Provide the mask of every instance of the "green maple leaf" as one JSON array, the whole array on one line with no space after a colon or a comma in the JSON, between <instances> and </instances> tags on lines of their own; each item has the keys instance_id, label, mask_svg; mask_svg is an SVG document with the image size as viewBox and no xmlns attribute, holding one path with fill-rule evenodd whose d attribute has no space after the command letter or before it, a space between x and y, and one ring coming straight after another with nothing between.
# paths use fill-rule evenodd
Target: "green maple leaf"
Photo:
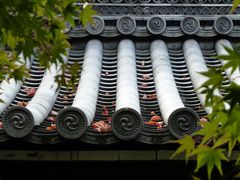
<instances>
[{"instance_id":1,"label":"green maple leaf","mask_svg":"<svg viewBox=\"0 0 240 180\"><path fill-rule=\"evenodd\" d=\"M71 75L71 79L68 81L67 86L68 90L70 88L72 88L72 90L76 90L76 85L78 81L79 74L79 70L80 68L78 63L76 62L75 62L69 66L68 71Z\"/></svg>"},{"instance_id":2,"label":"green maple leaf","mask_svg":"<svg viewBox=\"0 0 240 180\"><path fill-rule=\"evenodd\" d=\"M39 59L40 66L45 68L48 69L50 68L51 63L52 62L48 61L49 57L49 53L48 55L45 51L43 51L38 55Z\"/></svg>"},{"instance_id":3,"label":"green maple leaf","mask_svg":"<svg viewBox=\"0 0 240 180\"><path fill-rule=\"evenodd\" d=\"M202 145L203 145L213 138L217 137L219 134L219 121L221 120L217 119L212 121L211 121L206 124L205 127L194 133L194 135L198 135L203 136L203 138L201 144Z\"/></svg>"},{"instance_id":4,"label":"green maple leaf","mask_svg":"<svg viewBox=\"0 0 240 180\"><path fill-rule=\"evenodd\" d=\"M20 66L14 70L14 71L9 74L9 77L13 77L16 81L23 81L26 76L27 72L26 74L27 71L25 65L21 65L23 66Z\"/></svg>"},{"instance_id":5,"label":"green maple leaf","mask_svg":"<svg viewBox=\"0 0 240 180\"><path fill-rule=\"evenodd\" d=\"M194 150L195 146L195 141L191 138L193 137L189 135L185 135L184 137L178 140L174 141L171 142L175 143L179 143L180 145L179 147L170 158L171 158L171 159L177 155L182 153L185 152L186 152L186 161L188 161L188 159L191 155L191 152Z\"/></svg>"},{"instance_id":6,"label":"green maple leaf","mask_svg":"<svg viewBox=\"0 0 240 180\"><path fill-rule=\"evenodd\" d=\"M208 174L208 179L211 179L211 174L214 167L215 166L216 166L218 170L221 175L223 174L222 172L221 161L223 160L228 161L228 159L225 155L224 153L224 149L214 149L210 147L206 146L201 146L192 153L197 154L197 166L195 170L196 173L201 167L202 167L206 165Z\"/></svg>"},{"instance_id":7,"label":"green maple leaf","mask_svg":"<svg viewBox=\"0 0 240 180\"><path fill-rule=\"evenodd\" d=\"M224 65L223 64L223 69L226 69L231 68L231 73L232 73L238 68L240 68L240 56L239 52L235 49L234 48L232 49L225 46L226 47L224 47L228 54L226 55L222 55L218 56L218 58L224 60L228 62Z\"/></svg>"},{"instance_id":8,"label":"green maple leaf","mask_svg":"<svg viewBox=\"0 0 240 180\"><path fill-rule=\"evenodd\" d=\"M198 177L193 175L191 176L193 180L202 180Z\"/></svg>"},{"instance_id":9,"label":"green maple leaf","mask_svg":"<svg viewBox=\"0 0 240 180\"><path fill-rule=\"evenodd\" d=\"M14 49L16 45L17 42L15 37L13 35L11 31L7 31L3 28L0 30L2 30L3 36L3 43L6 43L10 48Z\"/></svg>"},{"instance_id":10,"label":"green maple leaf","mask_svg":"<svg viewBox=\"0 0 240 180\"><path fill-rule=\"evenodd\" d=\"M232 151L235 146L237 142L240 142L240 136L239 132L240 124L240 109L239 104L237 107L236 105L230 113L228 117L228 119L226 123L225 123L223 127L224 132L228 137L229 138L228 143L228 156L230 156L232 152Z\"/></svg>"},{"instance_id":11,"label":"green maple leaf","mask_svg":"<svg viewBox=\"0 0 240 180\"><path fill-rule=\"evenodd\" d=\"M35 45L34 40L33 40L30 38L26 38L25 41L23 48L23 53L25 58L29 57L27 58L32 57L30 56L34 54L34 49L32 48L36 46Z\"/></svg>"},{"instance_id":12,"label":"green maple leaf","mask_svg":"<svg viewBox=\"0 0 240 180\"><path fill-rule=\"evenodd\" d=\"M240 85L237 84L233 82L231 82L229 87L226 87L227 93L227 94L224 98L224 100L230 101L230 107L231 105L230 112L235 106L235 105L240 103Z\"/></svg>"},{"instance_id":13,"label":"green maple leaf","mask_svg":"<svg viewBox=\"0 0 240 180\"><path fill-rule=\"evenodd\" d=\"M93 24L94 22L92 16L96 14L96 11L91 8L94 6L90 5L86 5L80 13L80 19L83 25L86 26L88 22Z\"/></svg>"},{"instance_id":14,"label":"green maple leaf","mask_svg":"<svg viewBox=\"0 0 240 180\"><path fill-rule=\"evenodd\" d=\"M230 129L229 127L229 133L230 135L228 143L228 156L230 156L232 152L232 151L235 146L237 142L238 141L240 140L239 131L239 127L235 126L237 125L235 123L233 126L232 125Z\"/></svg>"},{"instance_id":15,"label":"green maple leaf","mask_svg":"<svg viewBox=\"0 0 240 180\"><path fill-rule=\"evenodd\" d=\"M240 161L240 154L237 155L236 165L239 165Z\"/></svg>"},{"instance_id":16,"label":"green maple leaf","mask_svg":"<svg viewBox=\"0 0 240 180\"><path fill-rule=\"evenodd\" d=\"M202 86L203 87L207 87L211 86L213 90L214 88L215 90L215 88L220 86L221 85L223 80L223 75L222 77L221 70L219 69L213 68L208 71L199 73L201 74L209 78L208 79Z\"/></svg>"},{"instance_id":17,"label":"green maple leaf","mask_svg":"<svg viewBox=\"0 0 240 180\"><path fill-rule=\"evenodd\" d=\"M229 135L230 137L229 133L227 133L219 137L215 143L214 144L213 148L216 148L225 144L229 142L230 138Z\"/></svg>"},{"instance_id":18,"label":"green maple leaf","mask_svg":"<svg viewBox=\"0 0 240 180\"><path fill-rule=\"evenodd\" d=\"M74 5L71 3L69 3L66 7L63 12L63 16L64 16L66 21L73 27L75 26L74 18L73 17L75 10L75 5Z\"/></svg>"},{"instance_id":19,"label":"green maple leaf","mask_svg":"<svg viewBox=\"0 0 240 180\"><path fill-rule=\"evenodd\" d=\"M233 3L233 5L230 12L233 13L233 12L237 7L240 3L240 0L234 0Z\"/></svg>"}]
</instances>

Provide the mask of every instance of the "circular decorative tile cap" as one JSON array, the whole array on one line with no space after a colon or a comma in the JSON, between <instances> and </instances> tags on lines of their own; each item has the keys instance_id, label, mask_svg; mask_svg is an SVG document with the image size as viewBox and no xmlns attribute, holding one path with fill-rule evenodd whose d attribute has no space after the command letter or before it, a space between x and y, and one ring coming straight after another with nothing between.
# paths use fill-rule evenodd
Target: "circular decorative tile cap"
<instances>
[{"instance_id":1,"label":"circular decorative tile cap","mask_svg":"<svg viewBox=\"0 0 240 180\"><path fill-rule=\"evenodd\" d=\"M111 124L113 133L120 139L125 140L131 140L136 138L140 133L143 125L141 117L139 113L133 109L129 108L122 108L124 109L120 109L114 113Z\"/></svg>"},{"instance_id":2,"label":"circular decorative tile cap","mask_svg":"<svg viewBox=\"0 0 240 180\"><path fill-rule=\"evenodd\" d=\"M117 22L117 27L119 32L125 35L132 34L135 30L136 26L136 22L135 19L131 18L133 17L128 16L124 16L120 18L119 18Z\"/></svg>"},{"instance_id":3,"label":"circular decorative tile cap","mask_svg":"<svg viewBox=\"0 0 240 180\"><path fill-rule=\"evenodd\" d=\"M30 134L32 131L34 127L34 119L31 113L27 108L18 106L15 106L10 108L4 113L3 118L3 126L6 133L10 136L14 138L22 138Z\"/></svg>"},{"instance_id":4,"label":"circular decorative tile cap","mask_svg":"<svg viewBox=\"0 0 240 180\"><path fill-rule=\"evenodd\" d=\"M97 35L101 33L102 33L103 29L104 29L105 25L103 18L99 16L93 16L93 23L87 23L86 28L86 29L88 33L93 35Z\"/></svg>"},{"instance_id":5,"label":"circular decorative tile cap","mask_svg":"<svg viewBox=\"0 0 240 180\"><path fill-rule=\"evenodd\" d=\"M232 30L233 26L233 22L229 17L224 16L217 18L214 22L214 27L217 33L222 34L229 34Z\"/></svg>"},{"instance_id":6,"label":"circular decorative tile cap","mask_svg":"<svg viewBox=\"0 0 240 180\"><path fill-rule=\"evenodd\" d=\"M166 27L166 23L164 19L160 17L156 16L152 17L147 21L147 27L150 33L155 34L160 34L164 31Z\"/></svg>"},{"instance_id":7,"label":"circular decorative tile cap","mask_svg":"<svg viewBox=\"0 0 240 180\"><path fill-rule=\"evenodd\" d=\"M58 131L60 135L67 139L76 139L78 138L86 131L87 127L87 118L84 112L79 109L80 108L73 107L69 107L60 111L56 119L56 126Z\"/></svg>"},{"instance_id":8,"label":"circular decorative tile cap","mask_svg":"<svg viewBox=\"0 0 240 180\"><path fill-rule=\"evenodd\" d=\"M199 127L198 125L199 117L196 112L189 108L182 108L175 110L170 116L168 122L168 128L173 135L174 136L177 138L180 138L187 134L189 135L196 131Z\"/></svg>"},{"instance_id":9,"label":"circular decorative tile cap","mask_svg":"<svg viewBox=\"0 0 240 180\"><path fill-rule=\"evenodd\" d=\"M200 23L198 19L194 17L185 17L181 22L181 27L182 31L186 34L191 35L195 34L198 30L200 26Z\"/></svg>"}]
</instances>

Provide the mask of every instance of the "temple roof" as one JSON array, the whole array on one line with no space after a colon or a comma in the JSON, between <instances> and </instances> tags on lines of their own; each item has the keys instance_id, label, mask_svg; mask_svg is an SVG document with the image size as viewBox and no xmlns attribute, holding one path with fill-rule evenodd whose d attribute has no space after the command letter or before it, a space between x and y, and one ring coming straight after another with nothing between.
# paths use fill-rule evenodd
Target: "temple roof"
<instances>
[{"instance_id":1,"label":"temple roof","mask_svg":"<svg viewBox=\"0 0 240 180\"><path fill-rule=\"evenodd\" d=\"M94 0L89 2L97 12L96 16L94 16L94 25L90 24L89 23L85 29L77 19L76 22L77 25L74 29L69 26L66 30L70 37L83 37L91 35L106 37L113 37L125 35L130 35L138 37L160 36L167 37L182 37L188 35L195 35L199 37L213 37L219 35L227 35L231 37L239 37L239 13L240 7L238 7L231 13L232 1L230 0ZM76 5L83 5L83 3L79 3Z\"/></svg>"},{"instance_id":2,"label":"temple roof","mask_svg":"<svg viewBox=\"0 0 240 180\"><path fill-rule=\"evenodd\" d=\"M92 37L81 41L74 39L68 57L64 57L69 66L77 62L79 66L79 78L74 91L62 86L58 90L57 85L54 81L54 76L61 73L58 69L60 65L54 65L47 71L40 67L37 59L30 60L30 77L26 77L23 84L14 81L2 82L0 86L5 90L1 95L10 104L2 108L2 127L0 131L1 142L13 138L17 138L36 143L57 143L71 139L76 139L93 144L110 144L122 141L132 140L150 144L161 144L177 138L181 138L185 134L190 134L200 128L198 123L200 119L212 110L204 106L205 98L198 90L200 86L207 78L197 72L205 71L211 67L220 67L224 62L216 58L217 55L226 53L222 45L231 47L235 45L234 41L225 39L210 40L204 39L200 40L188 39L178 41L157 39L136 39L126 38L109 40ZM223 85L227 85L234 78L223 71L224 80ZM64 72L66 78L71 79L70 72ZM224 95L220 88L219 95ZM240 75L235 73L236 79Z\"/></svg>"},{"instance_id":3,"label":"temple roof","mask_svg":"<svg viewBox=\"0 0 240 180\"><path fill-rule=\"evenodd\" d=\"M40 66L38 60L33 58L28 60L26 66L29 70L30 76L25 78L24 82L17 82L13 79L0 82L1 92L0 98L6 103L0 103L0 141L5 141L9 139L19 139L40 144L53 144L75 139L92 144L113 144L119 142L132 141L150 144L163 144L169 141L182 137L186 134L191 134L200 128L199 120L206 120L205 115L211 113L212 109L205 106L206 95L201 94L200 87L208 79L199 73L208 69L221 67L225 62L217 58L217 55L225 54L224 45L230 48L235 47L240 35L240 24L239 7L231 14L232 0L95 0L89 2L98 13L93 17L94 24L88 24L84 28L76 18L76 27L73 28L67 24L65 32L70 38L71 48L67 56L63 57L69 68L62 73L60 64L54 64L47 71ZM74 63L78 63L76 89L69 89L62 85L59 89L54 77L63 73L66 80L71 80L70 68ZM227 70L222 73L225 80L222 86L227 86L230 80L239 83L239 70L232 74ZM224 92L220 88L214 93L219 96L224 96ZM80 1L77 5L83 5Z\"/></svg>"}]
</instances>

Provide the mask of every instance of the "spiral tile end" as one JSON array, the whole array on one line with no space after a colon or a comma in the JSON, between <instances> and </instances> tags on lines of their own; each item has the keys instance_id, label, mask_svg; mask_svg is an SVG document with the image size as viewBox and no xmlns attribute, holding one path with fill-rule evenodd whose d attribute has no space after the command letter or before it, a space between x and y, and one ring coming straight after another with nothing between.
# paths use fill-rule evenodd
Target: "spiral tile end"
<instances>
[{"instance_id":1,"label":"spiral tile end","mask_svg":"<svg viewBox=\"0 0 240 180\"><path fill-rule=\"evenodd\" d=\"M140 115L136 110L129 108L122 108L124 109L119 109L119 110L115 112L113 116L111 126L112 124L112 130L115 135L120 139L125 140L131 140L136 138L140 133L142 129L143 124L142 119Z\"/></svg>"},{"instance_id":2,"label":"spiral tile end","mask_svg":"<svg viewBox=\"0 0 240 180\"><path fill-rule=\"evenodd\" d=\"M168 128L173 135L174 136L177 138L180 138L187 134L189 135L196 131L198 129L198 125L199 117L196 112L189 108L180 108L176 110L170 115L168 122Z\"/></svg>"},{"instance_id":3,"label":"spiral tile end","mask_svg":"<svg viewBox=\"0 0 240 180\"><path fill-rule=\"evenodd\" d=\"M30 134L32 130L34 127L34 120L32 115L30 111L23 107L15 106L10 108L4 113L3 118L3 124L5 132L10 136L14 138L22 138Z\"/></svg>"},{"instance_id":4,"label":"spiral tile end","mask_svg":"<svg viewBox=\"0 0 240 180\"><path fill-rule=\"evenodd\" d=\"M61 110L56 119L56 124L58 132L60 135L67 139L76 139L83 135L83 134L86 130L88 125L87 118L84 112L81 110L75 107L71 107Z\"/></svg>"}]
</instances>

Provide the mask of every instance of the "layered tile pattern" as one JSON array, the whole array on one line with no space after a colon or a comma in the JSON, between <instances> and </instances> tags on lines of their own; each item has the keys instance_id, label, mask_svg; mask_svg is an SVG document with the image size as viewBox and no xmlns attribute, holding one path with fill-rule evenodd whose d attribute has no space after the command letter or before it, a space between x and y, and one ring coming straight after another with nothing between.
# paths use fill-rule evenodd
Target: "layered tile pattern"
<instances>
[{"instance_id":1,"label":"layered tile pattern","mask_svg":"<svg viewBox=\"0 0 240 180\"><path fill-rule=\"evenodd\" d=\"M59 90L54 80L55 75L63 72L67 80L71 78L68 70L64 72L58 71L59 66L52 67L46 71L40 67L37 59L33 59L30 64L30 77L26 77L25 82L20 84L16 94L12 93L13 97L6 110L2 109L1 119L3 126L0 131L1 141L13 138L22 138L27 141L38 143L57 143L71 139L76 139L93 144L110 144L122 141L130 140L153 144L161 144L173 139L180 138L185 134L190 134L199 128L198 120L212 110L204 106L205 97L197 90L206 79L197 72L206 71L211 67L221 67L225 62L216 58L217 54L227 54L222 46L226 45L230 48L235 45L226 39L208 42L189 39L177 42L158 39L150 40L138 40L129 38L112 40L101 40L93 38L85 41L73 41L69 54L65 59L69 67L76 62L79 66L79 77L76 90L68 89L62 86ZM239 71L234 72L230 77L228 70L222 73L225 79L222 85L228 85L229 81L239 82ZM2 82L0 86L6 87L3 92L11 91L11 82ZM220 88L216 93L220 95L224 95Z\"/></svg>"}]
</instances>

